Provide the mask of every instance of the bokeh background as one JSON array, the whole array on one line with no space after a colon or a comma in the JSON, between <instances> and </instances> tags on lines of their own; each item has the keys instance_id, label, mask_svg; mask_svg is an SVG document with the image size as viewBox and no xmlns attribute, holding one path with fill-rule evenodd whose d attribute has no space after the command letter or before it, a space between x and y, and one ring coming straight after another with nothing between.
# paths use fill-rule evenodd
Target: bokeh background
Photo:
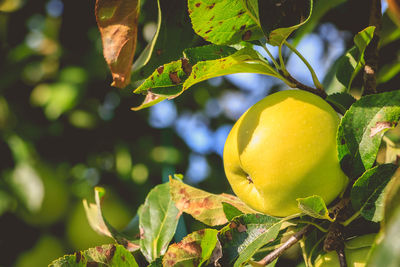
<instances>
[{"instance_id":1,"label":"bokeh background","mask_svg":"<svg viewBox=\"0 0 400 267\"><path fill-rule=\"evenodd\" d=\"M225 140L235 120L250 106L270 93L287 88L278 80L260 75L240 74L217 78L201 83L174 100L165 101L147 110L134 112L129 109L140 103L140 97L133 94L131 89L117 89L110 86L111 76L103 57L101 42L94 15L94 0L0 0L0 252L0 266L44 266L62 255L113 241L96 233L88 226L81 199L93 200L93 186L104 186L107 191L104 207L105 217L117 228L122 229L132 218L152 187L167 180L170 174L183 173L185 182L214 193L231 192L223 171L222 153ZM334 61L352 45L352 35L364 28L361 23L353 19L354 6L346 2L323 16L318 27L301 39L298 48L310 62L321 80L325 77ZM156 0L142 1L137 51L138 55L153 35L157 19ZM289 56L288 68L296 78L307 84L313 83L309 73L295 56ZM186 233L201 228L201 224L184 215L176 240ZM381 54L383 64L394 60L400 43L392 40ZM395 75L385 81L388 88L400 83ZM356 87L362 83L359 76L355 82ZM278 52L271 47L274 56Z\"/></svg>"}]
</instances>

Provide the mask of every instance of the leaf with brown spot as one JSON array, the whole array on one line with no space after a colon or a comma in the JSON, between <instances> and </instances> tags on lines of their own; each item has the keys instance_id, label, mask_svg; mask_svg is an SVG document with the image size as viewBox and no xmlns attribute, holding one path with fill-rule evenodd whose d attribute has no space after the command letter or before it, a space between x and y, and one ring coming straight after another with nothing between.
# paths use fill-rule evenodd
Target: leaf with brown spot
<instances>
[{"instance_id":1,"label":"leaf with brown spot","mask_svg":"<svg viewBox=\"0 0 400 267\"><path fill-rule=\"evenodd\" d=\"M222 1L192 0L188 1L189 12L194 31L206 40L215 44L232 44L239 43L242 39L243 34L249 30L253 33L251 35L247 34L248 40L256 40L262 37L262 31L257 22L257 18L246 8L244 1L240 0ZM236 27L240 24L241 28ZM234 26L236 28L232 30Z\"/></svg>"},{"instance_id":2,"label":"leaf with brown spot","mask_svg":"<svg viewBox=\"0 0 400 267\"><path fill-rule=\"evenodd\" d=\"M98 26L101 34L103 46L103 51L104 57L112 73L113 79L112 86L122 88L130 83L131 67L136 47L137 35L137 27L139 12L140 9L138 0L96 0L95 13Z\"/></svg>"},{"instance_id":3,"label":"leaf with brown spot","mask_svg":"<svg viewBox=\"0 0 400 267\"><path fill-rule=\"evenodd\" d=\"M388 129L389 124L392 127L396 125L400 118L400 89L394 91L381 93L362 97L362 98L353 104L343 117L339 126L337 136L337 146L339 158L342 168L347 175L354 179L358 178L362 173L374 166L383 135Z\"/></svg>"},{"instance_id":4,"label":"leaf with brown spot","mask_svg":"<svg viewBox=\"0 0 400 267\"><path fill-rule=\"evenodd\" d=\"M73 255L66 255L50 263L49 267L68 267L72 266L77 267L98 266L121 267L137 267L139 266L131 253L121 245L109 244L111 245L104 245L93 248L80 252L78 252Z\"/></svg>"},{"instance_id":5,"label":"leaf with brown spot","mask_svg":"<svg viewBox=\"0 0 400 267\"><path fill-rule=\"evenodd\" d=\"M214 263L216 258L211 256L218 254L217 252L222 250L217 237L218 231L214 229L204 229L192 233L185 237L184 237L182 241L178 243L170 245L168 249L163 258L163 266L167 267L172 266L200 266L210 260L210 263Z\"/></svg>"},{"instance_id":6,"label":"leaf with brown spot","mask_svg":"<svg viewBox=\"0 0 400 267\"><path fill-rule=\"evenodd\" d=\"M244 213L258 213L253 210L236 197L231 195L225 194L216 195L193 187L185 184L183 182L170 178L171 191L170 192L176 207L183 212L190 214L196 219L210 226L222 225L228 222L225 216L223 209L222 202L225 202L230 204L237 208Z\"/></svg>"}]
</instances>

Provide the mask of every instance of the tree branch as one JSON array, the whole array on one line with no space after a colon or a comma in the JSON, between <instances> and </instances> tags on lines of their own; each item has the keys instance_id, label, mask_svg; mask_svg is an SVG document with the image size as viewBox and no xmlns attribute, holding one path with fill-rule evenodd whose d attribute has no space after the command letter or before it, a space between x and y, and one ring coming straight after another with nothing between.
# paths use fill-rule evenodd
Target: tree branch
<instances>
[{"instance_id":1,"label":"tree branch","mask_svg":"<svg viewBox=\"0 0 400 267\"><path fill-rule=\"evenodd\" d=\"M306 85L300 82L293 77L288 73L287 74L283 73L279 73L283 76L291 83L296 87L294 88L296 88L310 92L319 96L324 99L328 96L324 90L314 88Z\"/></svg>"},{"instance_id":2,"label":"tree branch","mask_svg":"<svg viewBox=\"0 0 400 267\"><path fill-rule=\"evenodd\" d=\"M367 47L364 54L365 62L363 73L364 91L364 95L377 93L376 84L376 75L378 68L378 45L380 37L381 21L381 0L368 0L370 7L369 22L369 26L375 26L374 36L370 43Z\"/></svg>"},{"instance_id":3,"label":"tree branch","mask_svg":"<svg viewBox=\"0 0 400 267\"><path fill-rule=\"evenodd\" d=\"M257 266L265 266L269 264L284 253L284 252L295 244L312 228L309 224L308 226L306 226L298 232L296 233L292 236L278 248L273 251L266 256L261 260L257 262L256 263Z\"/></svg>"},{"instance_id":4,"label":"tree branch","mask_svg":"<svg viewBox=\"0 0 400 267\"><path fill-rule=\"evenodd\" d=\"M341 249L337 249L336 251L338 255L340 267L347 267L346 256L345 258L344 248L339 248Z\"/></svg>"}]
</instances>

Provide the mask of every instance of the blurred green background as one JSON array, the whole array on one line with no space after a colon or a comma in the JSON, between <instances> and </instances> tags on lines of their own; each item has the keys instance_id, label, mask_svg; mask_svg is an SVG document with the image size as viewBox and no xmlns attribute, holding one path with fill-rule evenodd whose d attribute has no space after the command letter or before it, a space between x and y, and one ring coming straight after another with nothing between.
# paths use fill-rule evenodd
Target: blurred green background
<instances>
[{"instance_id":1,"label":"blurred green background","mask_svg":"<svg viewBox=\"0 0 400 267\"><path fill-rule=\"evenodd\" d=\"M173 101L165 101L147 110L135 112L129 110L140 103L140 97L133 95L130 89L117 89L110 86L111 76L103 57L100 37L94 15L94 1L28 0L0 0L0 266L44 266L62 255L113 241L97 234L89 227L82 204L84 198L93 199L93 186L104 186L107 192L103 208L106 217L112 225L120 229L127 225L152 187L168 179L168 174L183 173L185 182L214 193L231 192L223 171L221 156L225 139L234 121L250 106L268 94L284 88L280 82L271 78L258 75L239 74L203 82ZM352 22L349 6L340 6L322 18L321 25L299 43L299 48L315 68L321 78L325 77L331 64L352 45L352 35L362 29L362 25ZM157 19L156 0L142 1L137 50L138 55L152 37ZM311 78L297 59L290 57L287 67L306 83L311 84ZM181 224L176 239L203 226L199 223L184 215L185 224ZM397 39L390 41L382 55L383 64L390 63L400 46ZM399 83L399 78L393 75L385 80L387 88ZM359 78L354 84L362 84Z\"/></svg>"}]
</instances>

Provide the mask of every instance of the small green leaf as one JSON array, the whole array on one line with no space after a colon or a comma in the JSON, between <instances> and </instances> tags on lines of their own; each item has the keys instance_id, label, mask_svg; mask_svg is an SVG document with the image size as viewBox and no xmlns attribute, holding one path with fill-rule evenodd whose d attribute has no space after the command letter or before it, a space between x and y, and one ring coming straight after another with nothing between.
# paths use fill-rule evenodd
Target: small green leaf
<instances>
[{"instance_id":1,"label":"small green leaf","mask_svg":"<svg viewBox=\"0 0 400 267\"><path fill-rule=\"evenodd\" d=\"M233 0L229 1L221 0L189 0L188 2L189 12L194 31L207 41L216 44L234 44L243 41L257 40L262 37L262 33L261 28L257 25L257 21L252 18L252 14L248 12L248 11L241 0Z\"/></svg>"},{"instance_id":2,"label":"small green leaf","mask_svg":"<svg viewBox=\"0 0 400 267\"><path fill-rule=\"evenodd\" d=\"M170 245L168 249L163 258L163 266L202 266L202 264L208 262L212 255L215 249L221 249L220 245L217 246L219 243L217 235L218 235L218 231L213 229L204 229L192 233L185 237L179 243Z\"/></svg>"},{"instance_id":3,"label":"small green leaf","mask_svg":"<svg viewBox=\"0 0 400 267\"><path fill-rule=\"evenodd\" d=\"M355 46L349 49L346 54L338 59L338 62L336 76L337 80L348 90L350 90L352 82L364 64L364 53L366 48L372 39L374 34L375 27L371 26L361 31L355 35L354 39Z\"/></svg>"},{"instance_id":4,"label":"small green leaf","mask_svg":"<svg viewBox=\"0 0 400 267\"><path fill-rule=\"evenodd\" d=\"M171 195L176 206L180 211L185 212L191 215L196 219L210 226L222 225L228 222L225 216L222 203L228 203L239 209L242 213L258 213L246 205L239 199L233 195L225 194L216 195L187 185L180 181L175 179L170 179L171 189Z\"/></svg>"},{"instance_id":5,"label":"small green leaf","mask_svg":"<svg viewBox=\"0 0 400 267\"><path fill-rule=\"evenodd\" d=\"M139 266L136 261L132 254L121 245L114 245L110 244L96 247L80 252L78 252L73 255L67 255L56 260L50 263L49 267L74 267L97 266L122 267L134 267Z\"/></svg>"},{"instance_id":6,"label":"small green leaf","mask_svg":"<svg viewBox=\"0 0 400 267\"><path fill-rule=\"evenodd\" d=\"M243 215L243 212L242 212L234 206L228 203L224 202L222 202L223 210L228 221L230 221L235 217L242 215Z\"/></svg>"},{"instance_id":7,"label":"small green leaf","mask_svg":"<svg viewBox=\"0 0 400 267\"><path fill-rule=\"evenodd\" d=\"M351 200L353 208L357 211L360 210L362 216L366 219L371 221L378 222L382 220L384 211L383 202L383 198L384 196L383 191L398 167L393 164L384 164L370 169L363 174L354 184L351 191Z\"/></svg>"},{"instance_id":8,"label":"small green leaf","mask_svg":"<svg viewBox=\"0 0 400 267\"><path fill-rule=\"evenodd\" d=\"M125 234L119 232L107 222L102 213L101 206L101 200L105 193L105 188L97 187L93 190L95 190L95 203L88 203L86 199L83 200L83 204L90 226L97 232L102 235L106 236L111 237L118 243L122 245L131 252L139 249L138 241L130 238Z\"/></svg>"},{"instance_id":9,"label":"small green leaf","mask_svg":"<svg viewBox=\"0 0 400 267\"><path fill-rule=\"evenodd\" d=\"M313 0L291 0L283 1L271 0L273 1L258 0L258 4L260 23L264 33L267 38L267 42L275 46L280 46L289 36L292 32L307 22L311 15L312 12Z\"/></svg>"},{"instance_id":10,"label":"small green leaf","mask_svg":"<svg viewBox=\"0 0 400 267\"><path fill-rule=\"evenodd\" d=\"M326 219L332 221L333 221L329 214L328 210L324 201L320 196L315 195L309 197L303 198L299 198L297 199L298 205L301 211L307 215L319 219Z\"/></svg>"},{"instance_id":11,"label":"small green leaf","mask_svg":"<svg viewBox=\"0 0 400 267\"><path fill-rule=\"evenodd\" d=\"M341 93L335 93L327 96L327 98L325 100L331 104L335 110L342 114L346 114L345 113L351 106L356 100L353 96L347 93L343 92Z\"/></svg>"},{"instance_id":12,"label":"small green leaf","mask_svg":"<svg viewBox=\"0 0 400 267\"><path fill-rule=\"evenodd\" d=\"M140 244L140 248L143 254L150 263L166 252L169 243L174 236L180 215L179 211L175 206L170 196L170 183L166 183L157 186L151 190L146 199L144 204L140 206L138 214L139 214L139 226L141 234Z\"/></svg>"},{"instance_id":13,"label":"small green leaf","mask_svg":"<svg viewBox=\"0 0 400 267\"><path fill-rule=\"evenodd\" d=\"M231 55L227 57L219 59L213 60L202 61L193 66L192 72L188 79L184 82L183 86L183 90L187 89L195 84L208 79L220 76L236 73L256 73L274 76L279 78L279 74L252 48L246 47Z\"/></svg>"},{"instance_id":14,"label":"small green leaf","mask_svg":"<svg viewBox=\"0 0 400 267\"><path fill-rule=\"evenodd\" d=\"M239 266L251 259L251 258L257 251L259 249L270 242L275 240L282 226L282 220L271 216L259 214L245 214L235 218L225 227L220 232L220 238L223 250L223 260L227 266Z\"/></svg>"},{"instance_id":15,"label":"small green leaf","mask_svg":"<svg viewBox=\"0 0 400 267\"><path fill-rule=\"evenodd\" d=\"M398 206L396 210L393 214L393 216L388 223L387 227L385 227L385 231L381 233L382 239L373 250L369 259L368 264L369 267L382 267L380 266L395 267L400 266L400 249L399 245L400 235L400 209Z\"/></svg>"},{"instance_id":16,"label":"small green leaf","mask_svg":"<svg viewBox=\"0 0 400 267\"><path fill-rule=\"evenodd\" d=\"M376 157L384 132L396 125L400 117L400 90L372 95L362 97L359 101L355 102L347 112L342 119L338 129L337 140L338 155L342 168L346 174L352 178L357 178L366 170L372 167L376 159Z\"/></svg>"}]
</instances>

